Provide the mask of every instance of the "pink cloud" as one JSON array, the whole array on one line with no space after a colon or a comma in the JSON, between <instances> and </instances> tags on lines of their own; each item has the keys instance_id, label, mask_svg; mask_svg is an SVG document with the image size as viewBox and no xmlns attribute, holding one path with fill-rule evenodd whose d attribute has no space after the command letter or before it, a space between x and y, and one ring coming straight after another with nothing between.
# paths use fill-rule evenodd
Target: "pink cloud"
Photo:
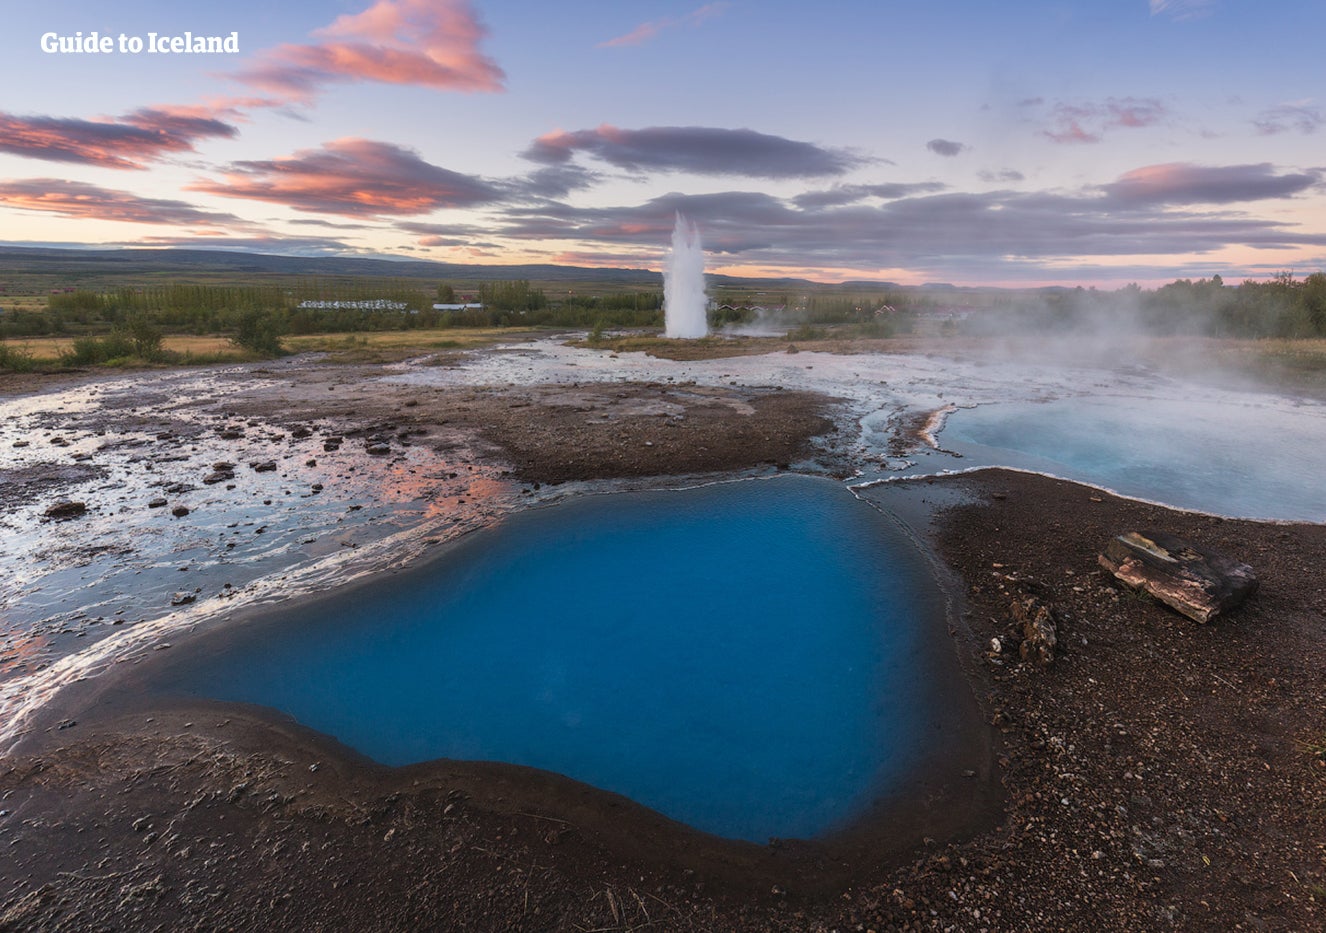
<instances>
[{"instance_id":1,"label":"pink cloud","mask_svg":"<svg viewBox=\"0 0 1326 933\"><path fill-rule=\"evenodd\" d=\"M219 119L214 111L206 107L175 107L165 105L143 108L115 118L92 120L46 116L21 116L0 112L0 152L49 161L87 164L119 169L140 169L173 153L194 151L195 140L212 137L234 137L238 133L234 126Z\"/></svg>"},{"instance_id":2,"label":"pink cloud","mask_svg":"<svg viewBox=\"0 0 1326 933\"><path fill-rule=\"evenodd\" d=\"M309 44L284 44L257 54L255 63L237 73L237 80L288 100L307 101L327 83L350 81L374 81L391 84L409 84L456 91L502 91L505 77L501 68L478 48L487 33L467 0L379 0L359 14L344 15L314 34L322 41Z\"/></svg>"},{"instance_id":3,"label":"pink cloud","mask_svg":"<svg viewBox=\"0 0 1326 933\"><path fill-rule=\"evenodd\" d=\"M226 224L239 222L233 215L204 211L183 201L147 198L122 190L105 188L91 184L50 178L0 180L0 200L5 207L52 213L69 218L169 225Z\"/></svg>"},{"instance_id":4,"label":"pink cloud","mask_svg":"<svg viewBox=\"0 0 1326 933\"><path fill-rule=\"evenodd\" d=\"M282 204L301 211L352 216L411 215L427 213L440 208L470 206L498 201L500 193L485 180L450 171L423 161L414 151L393 144L347 137L324 144L321 149L301 151L275 160L235 162L219 180L201 180L185 189L216 195Z\"/></svg>"}]
</instances>

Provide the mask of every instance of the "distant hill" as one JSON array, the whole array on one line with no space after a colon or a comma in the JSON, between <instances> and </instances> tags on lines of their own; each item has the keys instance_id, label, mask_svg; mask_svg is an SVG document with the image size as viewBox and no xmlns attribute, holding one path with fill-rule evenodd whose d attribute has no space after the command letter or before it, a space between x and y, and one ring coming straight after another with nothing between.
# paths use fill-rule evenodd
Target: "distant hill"
<instances>
[{"instance_id":1,"label":"distant hill","mask_svg":"<svg viewBox=\"0 0 1326 933\"><path fill-rule=\"evenodd\" d=\"M661 273L645 269L584 267L543 264L488 265L355 257L306 257L212 250L120 248L114 249L88 249L0 246L0 273L183 273L275 274L321 276L363 276L441 280L501 280L522 279L541 282L573 282L612 284L651 288L661 287ZM807 280L790 278L752 279L712 274L706 277L713 284L758 285L769 287L796 287L812 285Z\"/></svg>"}]
</instances>

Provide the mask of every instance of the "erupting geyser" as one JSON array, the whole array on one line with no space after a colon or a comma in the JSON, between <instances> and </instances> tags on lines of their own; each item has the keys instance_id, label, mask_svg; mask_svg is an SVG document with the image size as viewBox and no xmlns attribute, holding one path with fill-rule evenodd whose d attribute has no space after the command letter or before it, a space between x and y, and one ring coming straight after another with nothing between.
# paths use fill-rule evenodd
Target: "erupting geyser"
<instances>
[{"instance_id":1,"label":"erupting geyser","mask_svg":"<svg viewBox=\"0 0 1326 933\"><path fill-rule=\"evenodd\" d=\"M701 338L708 334L703 270L704 260L698 229L678 213L672 236L671 249L664 268L665 336L669 338Z\"/></svg>"}]
</instances>

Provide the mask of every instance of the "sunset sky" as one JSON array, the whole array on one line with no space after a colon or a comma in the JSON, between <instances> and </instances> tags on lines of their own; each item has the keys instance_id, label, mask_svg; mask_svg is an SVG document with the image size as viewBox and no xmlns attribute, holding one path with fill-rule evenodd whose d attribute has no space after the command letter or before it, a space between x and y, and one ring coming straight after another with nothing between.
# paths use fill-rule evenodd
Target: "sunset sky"
<instances>
[{"instance_id":1,"label":"sunset sky","mask_svg":"<svg viewBox=\"0 0 1326 933\"><path fill-rule=\"evenodd\" d=\"M471 263L544 262L658 268L678 210L699 225L711 271L913 283L1141 285L1220 274L1230 281L1326 269L1326 2L1316 0L852 0L691 0L471 0L232 0L205 4L163 0L56 0L7 8L0 46L0 241L11 245L198 246L308 255L376 255ZM44 53L42 34L114 36L238 35L238 54Z\"/></svg>"}]
</instances>

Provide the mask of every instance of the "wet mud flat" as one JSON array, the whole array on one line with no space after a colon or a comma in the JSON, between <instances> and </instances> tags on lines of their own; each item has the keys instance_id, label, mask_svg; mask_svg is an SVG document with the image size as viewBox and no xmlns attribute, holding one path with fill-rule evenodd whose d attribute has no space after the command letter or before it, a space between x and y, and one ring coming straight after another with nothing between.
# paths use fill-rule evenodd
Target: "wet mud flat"
<instances>
[{"instance_id":1,"label":"wet mud flat","mask_svg":"<svg viewBox=\"0 0 1326 933\"><path fill-rule=\"evenodd\" d=\"M0 562L12 568L0 583L0 702L6 680L34 674L74 652L180 610L218 611L256 599L279 600L284 591L334 583L347 575L406 560L523 506L567 494L566 481L644 481L656 475L773 470L833 456L810 439L833 436L832 401L821 394L768 388L675 386L645 381L586 385L436 387L383 383L381 367L327 365L302 357L261 365L64 379L4 379L6 419L0 425ZM84 507L66 519L50 513L65 500Z\"/></svg>"},{"instance_id":2,"label":"wet mud flat","mask_svg":"<svg viewBox=\"0 0 1326 933\"><path fill-rule=\"evenodd\" d=\"M736 846L686 831L633 804L543 773L497 766L428 765L384 770L289 723L229 706L124 710L49 733L0 764L1 924L13 929L270 927L400 929L432 925L483 930L1174 929L1304 930L1322 925L1326 718L1323 687L1326 592L1315 572L1326 556L1326 527L1225 520L1118 499L1075 484L1012 472L987 471L914 484L943 504L931 527L937 549L960 580L966 603L954 650L967 651L971 681L996 733L994 810L964 830L939 824L901 852L876 833L824 845ZM1096 554L1110 536L1136 526L1162 527L1234 554L1257 568L1262 588L1242 610L1204 627L1119 591L1096 565ZM1059 621L1059 651L1049 668L1032 668L1011 649L1010 602L1030 591L1052 608Z\"/></svg>"}]
</instances>

